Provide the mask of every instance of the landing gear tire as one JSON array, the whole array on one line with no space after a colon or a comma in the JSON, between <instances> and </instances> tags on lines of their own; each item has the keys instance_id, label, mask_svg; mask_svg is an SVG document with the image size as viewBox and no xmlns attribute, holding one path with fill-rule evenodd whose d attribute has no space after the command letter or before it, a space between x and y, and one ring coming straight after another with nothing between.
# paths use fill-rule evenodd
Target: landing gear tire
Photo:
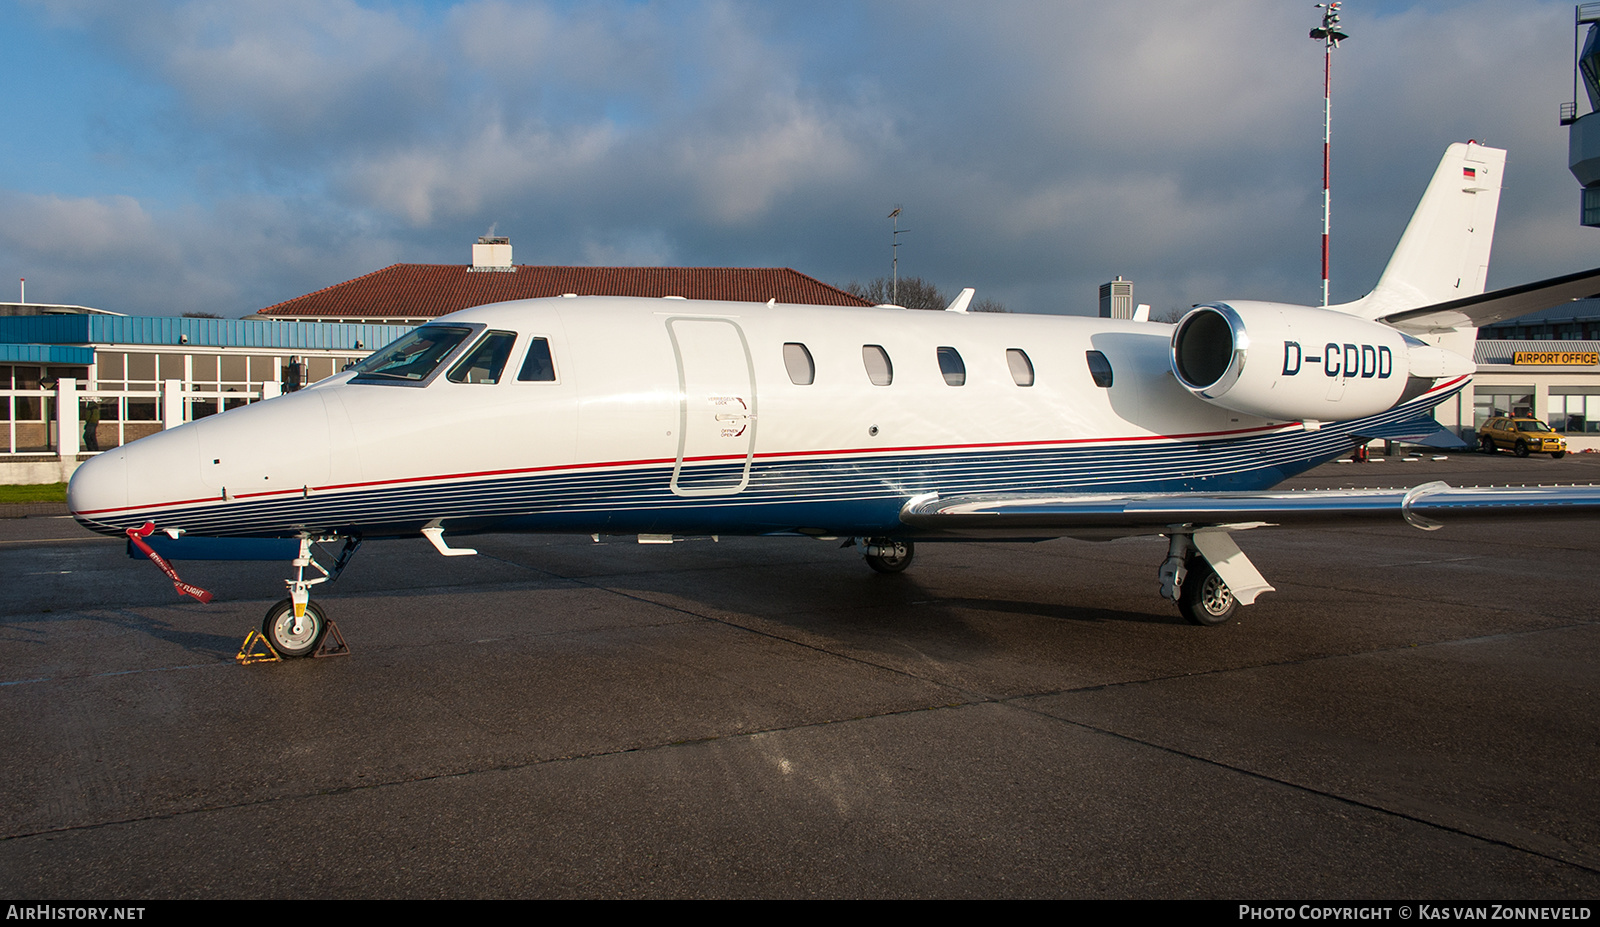
<instances>
[{"instance_id":1,"label":"landing gear tire","mask_svg":"<svg viewBox=\"0 0 1600 927\"><path fill-rule=\"evenodd\" d=\"M1482 436L1480 443L1480 448L1483 454L1493 454L1497 452L1497 448L1492 438L1488 436Z\"/></svg>"},{"instance_id":2,"label":"landing gear tire","mask_svg":"<svg viewBox=\"0 0 1600 927\"><path fill-rule=\"evenodd\" d=\"M1518 441L1515 446L1514 451L1516 456L1520 458L1525 458L1529 456L1529 450L1525 442Z\"/></svg>"},{"instance_id":3,"label":"landing gear tire","mask_svg":"<svg viewBox=\"0 0 1600 927\"><path fill-rule=\"evenodd\" d=\"M262 631L275 651L283 658L307 657L315 652L327 628L327 621L321 609L314 603L308 602L298 633L295 628L296 621L291 600L286 598L272 606L267 612L262 625Z\"/></svg>"},{"instance_id":4,"label":"landing gear tire","mask_svg":"<svg viewBox=\"0 0 1600 927\"><path fill-rule=\"evenodd\" d=\"M867 540L868 545L882 546L888 552L881 554L865 554L864 559L871 568L879 573L890 574L902 572L909 566L914 556L914 543L908 540L904 541L878 538Z\"/></svg>"},{"instance_id":5,"label":"landing gear tire","mask_svg":"<svg viewBox=\"0 0 1600 927\"><path fill-rule=\"evenodd\" d=\"M1231 591L1210 565L1202 559L1198 559L1189 565L1179 598L1180 610L1188 621L1201 626L1214 626L1224 624L1231 619L1237 607L1237 602Z\"/></svg>"}]
</instances>

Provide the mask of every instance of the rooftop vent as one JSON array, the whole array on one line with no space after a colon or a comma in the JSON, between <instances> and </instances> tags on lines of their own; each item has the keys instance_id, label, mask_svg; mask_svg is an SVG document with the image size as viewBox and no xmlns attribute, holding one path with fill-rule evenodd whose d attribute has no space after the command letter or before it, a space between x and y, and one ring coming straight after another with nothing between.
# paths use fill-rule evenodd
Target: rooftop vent
<instances>
[{"instance_id":1,"label":"rooftop vent","mask_svg":"<svg viewBox=\"0 0 1600 927\"><path fill-rule=\"evenodd\" d=\"M468 272L515 272L515 267L512 262L512 249L507 236L481 236L473 247L472 254L472 265Z\"/></svg>"}]
</instances>

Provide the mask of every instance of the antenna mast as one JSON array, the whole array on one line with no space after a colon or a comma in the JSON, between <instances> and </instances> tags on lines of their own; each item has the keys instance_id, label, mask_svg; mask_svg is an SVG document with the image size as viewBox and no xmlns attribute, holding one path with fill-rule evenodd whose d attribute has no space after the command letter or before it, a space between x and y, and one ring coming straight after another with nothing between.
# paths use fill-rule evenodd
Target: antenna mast
<instances>
[{"instance_id":1,"label":"antenna mast","mask_svg":"<svg viewBox=\"0 0 1600 927\"><path fill-rule=\"evenodd\" d=\"M1322 276L1322 307L1329 306L1329 270L1330 186L1331 94L1331 53L1347 35L1340 30L1339 2L1315 3L1316 8L1325 9L1321 26L1310 31L1310 38L1324 42L1325 53L1323 181Z\"/></svg>"},{"instance_id":2,"label":"antenna mast","mask_svg":"<svg viewBox=\"0 0 1600 927\"><path fill-rule=\"evenodd\" d=\"M898 228L898 220L903 208L897 205L888 216L894 221L894 229L892 237L892 282L891 303L898 305L898 235L905 231Z\"/></svg>"}]
</instances>

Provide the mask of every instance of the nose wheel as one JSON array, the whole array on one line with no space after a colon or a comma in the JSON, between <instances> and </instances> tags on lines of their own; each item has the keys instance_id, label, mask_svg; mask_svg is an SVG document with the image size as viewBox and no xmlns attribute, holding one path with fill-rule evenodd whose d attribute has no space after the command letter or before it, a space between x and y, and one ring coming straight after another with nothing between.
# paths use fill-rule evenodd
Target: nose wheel
<instances>
[{"instance_id":1,"label":"nose wheel","mask_svg":"<svg viewBox=\"0 0 1600 927\"><path fill-rule=\"evenodd\" d=\"M314 603L306 602L301 616L296 616L293 600L286 598L269 608L262 622L262 632L276 652L284 658L306 657L315 652L327 630L328 622L322 609Z\"/></svg>"},{"instance_id":2,"label":"nose wheel","mask_svg":"<svg viewBox=\"0 0 1600 927\"><path fill-rule=\"evenodd\" d=\"M308 535L301 537L299 555L293 562L296 572L295 578L285 582L290 596L274 605L267 611L262 623L262 632L274 650L283 658L309 657L316 653L331 625L322 609L309 600L312 587L338 578L360 545L360 538L348 538L331 569L323 566L314 557L314 539ZM333 640L335 649L347 652L342 638L335 629ZM323 575L307 577L307 568L313 569Z\"/></svg>"}]
</instances>

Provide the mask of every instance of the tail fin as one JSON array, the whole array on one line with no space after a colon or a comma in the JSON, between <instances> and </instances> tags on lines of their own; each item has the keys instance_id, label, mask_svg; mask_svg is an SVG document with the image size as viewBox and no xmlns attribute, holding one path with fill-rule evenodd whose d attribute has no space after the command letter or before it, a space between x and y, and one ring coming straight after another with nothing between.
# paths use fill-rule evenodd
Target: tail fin
<instances>
[{"instance_id":1,"label":"tail fin","mask_svg":"<svg viewBox=\"0 0 1600 927\"><path fill-rule=\"evenodd\" d=\"M1470 142L1450 144L1374 290L1361 300L1337 308L1368 319L1484 293L1506 152Z\"/></svg>"}]
</instances>

